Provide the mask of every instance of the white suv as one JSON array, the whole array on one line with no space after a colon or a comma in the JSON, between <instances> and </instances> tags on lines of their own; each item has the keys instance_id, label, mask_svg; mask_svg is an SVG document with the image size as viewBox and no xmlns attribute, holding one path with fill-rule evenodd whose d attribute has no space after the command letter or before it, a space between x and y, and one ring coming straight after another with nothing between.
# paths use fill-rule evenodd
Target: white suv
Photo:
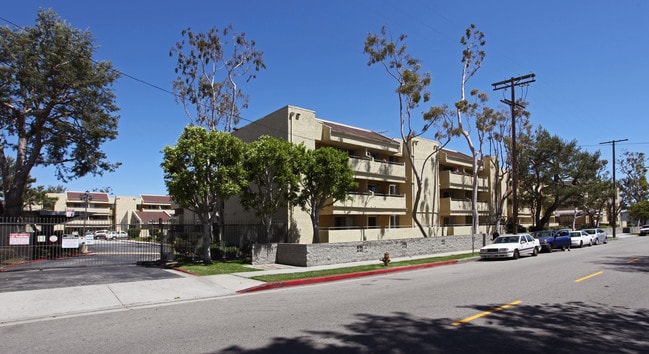
<instances>
[{"instance_id":1,"label":"white suv","mask_svg":"<svg viewBox=\"0 0 649 354\"><path fill-rule=\"evenodd\" d=\"M104 239L104 240L108 239L109 230L99 230L94 232L94 238L97 239Z\"/></svg>"}]
</instances>

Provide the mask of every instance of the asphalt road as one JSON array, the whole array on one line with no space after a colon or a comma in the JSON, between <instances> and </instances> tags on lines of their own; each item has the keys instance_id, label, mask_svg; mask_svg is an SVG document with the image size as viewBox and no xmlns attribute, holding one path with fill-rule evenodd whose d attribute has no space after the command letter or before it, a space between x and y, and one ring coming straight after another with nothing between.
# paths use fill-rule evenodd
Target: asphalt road
<instances>
[{"instance_id":1,"label":"asphalt road","mask_svg":"<svg viewBox=\"0 0 649 354\"><path fill-rule=\"evenodd\" d=\"M314 285L288 288L165 306L157 306L4 326L0 327L0 351L15 353L51 352L83 352L106 353L122 352L243 353L511 353L603 353L649 353L646 337L649 321L649 299L644 295L649 284L649 238L628 238L603 245L505 261L483 261Z\"/></svg>"}]
</instances>

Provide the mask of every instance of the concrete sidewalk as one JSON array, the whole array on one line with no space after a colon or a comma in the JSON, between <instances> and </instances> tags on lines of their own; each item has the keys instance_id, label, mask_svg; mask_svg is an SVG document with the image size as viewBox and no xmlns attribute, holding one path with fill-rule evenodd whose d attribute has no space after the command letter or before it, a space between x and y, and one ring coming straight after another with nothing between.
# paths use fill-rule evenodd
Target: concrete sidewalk
<instances>
[{"instance_id":1,"label":"concrete sidewalk","mask_svg":"<svg viewBox=\"0 0 649 354\"><path fill-rule=\"evenodd\" d=\"M68 287L8 292L0 293L0 326L18 322L82 315L105 311L112 311L140 307L175 303L226 296L275 288L379 274L407 270L402 268L389 267L376 272L366 272L349 274L333 278L328 277L303 281L293 281L274 283L267 283L249 278L260 275L301 272L381 263L377 260L323 266L299 267L275 264L253 267L264 270L223 275L197 276L173 270L164 270L181 276L169 279L151 280ZM408 258L396 258L392 261L449 255L450 253ZM432 265L419 265L408 269L427 267ZM455 253L471 253L468 251Z\"/></svg>"},{"instance_id":2,"label":"concrete sidewalk","mask_svg":"<svg viewBox=\"0 0 649 354\"><path fill-rule=\"evenodd\" d=\"M118 283L23 291L0 293L0 301L3 305L0 309L0 325L20 321L86 314L101 311L117 310L143 306L210 298L236 294L238 290L259 285L264 282L257 281L234 275L219 275L202 277L184 274L184 277L168 279Z\"/></svg>"}]
</instances>

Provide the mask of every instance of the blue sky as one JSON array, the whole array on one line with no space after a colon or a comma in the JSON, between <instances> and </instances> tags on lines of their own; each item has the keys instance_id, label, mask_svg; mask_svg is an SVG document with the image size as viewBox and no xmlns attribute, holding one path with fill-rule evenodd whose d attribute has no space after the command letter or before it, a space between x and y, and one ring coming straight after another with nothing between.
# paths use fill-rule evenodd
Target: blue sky
<instances>
[{"instance_id":1,"label":"blue sky","mask_svg":"<svg viewBox=\"0 0 649 354\"><path fill-rule=\"evenodd\" d=\"M393 35L406 34L409 51L433 77L431 89L433 104L452 104L459 99L461 64L460 38L469 24L475 24L486 36L486 58L482 68L467 86L489 93L492 107L501 108L504 91L492 91L492 83L531 73L536 74L536 82L515 92L527 100L532 122L567 140L575 140L586 151L601 151L603 158L611 160L611 146L599 143L614 140L629 139L616 144L617 159L624 150L649 154L644 102L649 98L647 56L649 52L649 2L641 0L603 0L487 1L481 0L449 1L398 0L258 1L165 1L42 1L22 0L3 5L0 16L20 26L33 26L39 8L51 8L74 27L88 30L94 35L98 48L95 59L111 61L118 70L138 80L123 75L114 86L120 111L119 138L102 147L112 161L123 162L118 171L99 177L82 177L64 185L68 190L79 191L110 187L115 195L167 194L160 166L163 147L175 144L188 118L169 92L174 78L175 58L169 56L170 49L181 38L181 31L189 26L196 32L204 32L213 27L221 29L229 24L257 43L257 48L263 52L267 68L243 88L250 97L250 107L242 113L240 127L288 104L314 110L317 117L380 132L391 137L399 137L398 107L394 83L379 66L368 67L362 44L368 32L377 33L384 24ZM31 173L41 185L59 185L51 170L37 169ZM448 147L468 153L465 141L458 138Z\"/></svg>"}]
</instances>

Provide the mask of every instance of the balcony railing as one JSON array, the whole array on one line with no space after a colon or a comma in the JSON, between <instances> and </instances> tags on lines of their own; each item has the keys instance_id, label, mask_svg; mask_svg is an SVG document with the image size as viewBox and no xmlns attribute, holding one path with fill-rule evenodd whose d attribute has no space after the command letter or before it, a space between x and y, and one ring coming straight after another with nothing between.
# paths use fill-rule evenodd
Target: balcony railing
<instances>
[{"instance_id":1,"label":"balcony railing","mask_svg":"<svg viewBox=\"0 0 649 354\"><path fill-rule=\"evenodd\" d=\"M444 214L463 213L471 212L472 208L472 203L470 199L440 198L440 212ZM489 206L488 202L478 201L477 204L477 208L478 212L489 212Z\"/></svg>"},{"instance_id":2,"label":"balcony railing","mask_svg":"<svg viewBox=\"0 0 649 354\"><path fill-rule=\"evenodd\" d=\"M393 162L360 157L358 156L352 156L350 159L350 164L357 177L364 178L372 177L375 179L398 182L404 182L406 177L405 164L400 162Z\"/></svg>"},{"instance_id":3,"label":"balcony railing","mask_svg":"<svg viewBox=\"0 0 649 354\"><path fill-rule=\"evenodd\" d=\"M334 203L334 209L370 210L373 212L377 212L384 211L393 213L406 211L406 198L402 195L392 195L367 192L368 193L358 193L350 194L351 200L341 201Z\"/></svg>"},{"instance_id":4,"label":"balcony railing","mask_svg":"<svg viewBox=\"0 0 649 354\"><path fill-rule=\"evenodd\" d=\"M472 189L473 181L473 176L465 174L455 173L451 171L441 171L439 176L440 178L440 189L464 189L468 190ZM483 177L478 177L478 189L481 191L488 191L488 182L487 178Z\"/></svg>"}]
</instances>

